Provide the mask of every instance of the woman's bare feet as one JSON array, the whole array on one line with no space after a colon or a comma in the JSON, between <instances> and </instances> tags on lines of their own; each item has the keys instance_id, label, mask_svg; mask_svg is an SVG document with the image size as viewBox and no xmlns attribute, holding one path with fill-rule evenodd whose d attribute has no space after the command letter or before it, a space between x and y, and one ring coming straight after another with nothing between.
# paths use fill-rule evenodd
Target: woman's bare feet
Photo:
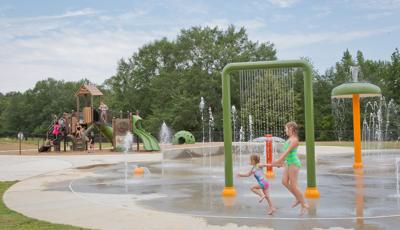
<instances>
[{"instance_id":1,"label":"woman's bare feet","mask_svg":"<svg viewBox=\"0 0 400 230\"><path fill-rule=\"evenodd\" d=\"M291 207L294 208L300 204L300 201L296 200L295 199L295 203L294 201Z\"/></svg>"},{"instance_id":2,"label":"woman's bare feet","mask_svg":"<svg viewBox=\"0 0 400 230\"><path fill-rule=\"evenodd\" d=\"M262 195L258 202L261 203L265 198L265 194L263 197Z\"/></svg>"},{"instance_id":3,"label":"woman's bare feet","mask_svg":"<svg viewBox=\"0 0 400 230\"><path fill-rule=\"evenodd\" d=\"M303 216L308 209L309 207L309 205L305 203L303 204L302 204L300 212L300 216Z\"/></svg>"},{"instance_id":4,"label":"woman's bare feet","mask_svg":"<svg viewBox=\"0 0 400 230\"><path fill-rule=\"evenodd\" d=\"M267 212L269 214L267 215L272 215L276 210L274 207L270 207Z\"/></svg>"}]
</instances>

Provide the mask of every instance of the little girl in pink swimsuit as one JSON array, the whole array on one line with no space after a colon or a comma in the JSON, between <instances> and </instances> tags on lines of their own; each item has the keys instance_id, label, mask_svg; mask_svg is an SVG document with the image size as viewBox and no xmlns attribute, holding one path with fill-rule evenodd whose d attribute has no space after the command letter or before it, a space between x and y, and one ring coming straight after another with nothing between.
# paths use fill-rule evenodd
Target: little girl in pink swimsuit
<instances>
[{"instance_id":1,"label":"little girl in pink swimsuit","mask_svg":"<svg viewBox=\"0 0 400 230\"><path fill-rule=\"evenodd\" d=\"M271 200L268 192L269 184L267 180L266 180L264 176L264 172L263 168L271 165L264 164L260 164L260 158L258 155L254 154L250 156L250 164L253 166L251 170L247 173L243 174L239 173L236 175L239 177L248 177L252 175L254 175L255 179L257 180L257 184L254 185L250 188L252 192L253 192L259 196L260 196L259 202L262 202L265 198L268 203L269 207L268 212L269 215L272 215L276 209L274 207Z\"/></svg>"}]
</instances>

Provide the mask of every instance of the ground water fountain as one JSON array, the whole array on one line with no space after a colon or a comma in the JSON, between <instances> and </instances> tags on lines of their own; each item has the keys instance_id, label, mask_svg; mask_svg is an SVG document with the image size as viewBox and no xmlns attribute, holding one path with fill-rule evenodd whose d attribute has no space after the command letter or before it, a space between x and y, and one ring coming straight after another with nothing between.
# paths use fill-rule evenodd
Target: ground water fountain
<instances>
[{"instance_id":1,"label":"ground water fountain","mask_svg":"<svg viewBox=\"0 0 400 230\"><path fill-rule=\"evenodd\" d=\"M238 159L239 167L239 171L242 167L242 155L243 147L243 143L245 140L245 134L243 126L241 126L239 132L239 161Z\"/></svg>"},{"instance_id":2,"label":"ground water fountain","mask_svg":"<svg viewBox=\"0 0 400 230\"><path fill-rule=\"evenodd\" d=\"M202 141L204 145L205 139L205 134L204 119L204 113L205 105L205 101L203 97L202 96L200 102L199 106L201 118L202 128Z\"/></svg>"},{"instance_id":3,"label":"ground water fountain","mask_svg":"<svg viewBox=\"0 0 400 230\"><path fill-rule=\"evenodd\" d=\"M231 110L232 114L233 130L233 142L237 143L236 142L237 136L237 119L238 117L236 108L233 104ZM237 149L236 147L233 148L234 152L233 154L234 160L234 162L238 162ZM236 163L236 169L238 164L239 163Z\"/></svg>"},{"instance_id":4,"label":"ground water fountain","mask_svg":"<svg viewBox=\"0 0 400 230\"><path fill-rule=\"evenodd\" d=\"M127 184L128 176L128 168L127 155L128 151L131 151L132 147L133 140L133 136L131 132L128 131L125 136L123 141L124 155L124 169L125 167L124 174L124 178L125 184Z\"/></svg>"},{"instance_id":5,"label":"ground water fountain","mask_svg":"<svg viewBox=\"0 0 400 230\"><path fill-rule=\"evenodd\" d=\"M208 131L209 131L208 135L209 139L209 164L210 172L212 167L211 153L213 137L212 136L215 124L214 121L213 113L212 112L212 108L210 107L208 108L209 114Z\"/></svg>"},{"instance_id":6,"label":"ground water fountain","mask_svg":"<svg viewBox=\"0 0 400 230\"><path fill-rule=\"evenodd\" d=\"M163 122L160 129L159 135L159 139L161 144L171 144L172 135L172 131L171 130L164 121Z\"/></svg>"},{"instance_id":7,"label":"ground water fountain","mask_svg":"<svg viewBox=\"0 0 400 230\"><path fill-rule=\"evenodd\" d=\"M205 142L205 130L204 117L205 101L203 97L201 97L200 100L199 107L201 119L202 131L202 153L203 165L204 165L206 161L206 157L204 152Z\"/></svg>"},{"instance_id":8,"label":"ground water fountain","mask_svg":"<svg viewBox=\"0 0 400 230\"><path fill-rule=\"evenodd\" d=\"M367 151L381 150L383 149L394 148L391 146L383 146L391 141L398 141L399 135L397 127L400 125L400 121L398 111L398 105L391 99L387 101L385 97L383 96L375 100L371 100L366 103L365 108L362 128L362 138L364 146L362 147Z\"/></svg>"},{"instance_id":9,"label":"ground water fountain","mask_svg":"<svg viewBox=\"0 0 400 230\"><path fill-rule=\"evenodd\" d=\"M248 129L249 135L249 141L252 141L254 138L253 122L253 118L251 114L249 114L248 121L248 125L249 131Z\"/></svg>"},{"instance_id":10,"label":"ground water fountain","mask_svg":"<svg viewBox=\"0 0 400 230\"><path fill-rule=\"evenodd\" d=\"M353 168L357 169L363 167L362 161L361 148L361 132L360 105L360 97L374 97L381 96L381 91L379 87L375 85L358 81L358 76L360 68L353 66L350 70L352 78L352 82L342 84L336 87L332 90L331 97L334 98L352 98L353 108L353 122L354 144L354 161Z\"/></svg>"},{"instance_id":11,"label":"ground water fountain","mask_svg":"<svg viewBox=\"0 0 400 230\"><path fill-rule=\"evenodd\" d=\"M334 117L335 121L335 134L339 142L343 141L346 134L345 123L345 121L350 118L347 116L347 112L348 108L350 105L349 101L344 98L332 98L332 113Z\"/></svg>"},{"instance_id":12,"label":"ground water fountain","mask_svg":"<svg viewBox=\"0 0 400 230\"><path fill-rule=\"evenodd\" d=\"M237 129L236 131L237 127L237 119L238 117L236 108L233 104L232 106L232 113L233 129L233 141L236 142L237 134L236 136Z\"/></svg>"}]
</instances>

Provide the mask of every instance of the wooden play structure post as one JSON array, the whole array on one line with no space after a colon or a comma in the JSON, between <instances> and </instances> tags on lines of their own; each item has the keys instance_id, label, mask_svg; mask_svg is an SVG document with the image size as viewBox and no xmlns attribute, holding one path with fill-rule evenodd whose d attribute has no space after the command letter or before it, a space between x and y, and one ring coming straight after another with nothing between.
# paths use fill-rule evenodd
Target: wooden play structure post
<instances>
[{"instance_id":1,"label":"wooden play structure post","mask_svg":"<svg viewBox=\"0 0 400 230\"><path fill-rule=\"evenodd\" d=\"M79 96L80 95L76 96L76 103L77 107L76 105L77 109L76 111L79 115L80 109L80 101Z\"/></svg>"},{"instance_id":2,"label":"wooden play structure post","mask_svg":"<svg viewBox=\"0 0 400 230\"><path fill-rule=\"evenodd\" d=\"M273 139L271 134L267 134L265 135L266 139L265 145L266 157L266 162L267 164L271 164L273 160ZM272 178L275 176L273 171L273 167L268 166L266 169L266 174L264 175L268 178Z\"/></svg>"},{"instance_id":3,"label":"wooden play structure post","mask_svg":"<svg viewBox=\"0 0 400 230\"><path fill-rule=\"evenodd\" d=\"M100 132L99 139L99 149L102 150L102 135Z\"/></svg>"},{"instance_id":4,"label":"wooden play structure post","mask_svg":"<svg viewBox=\"0 0 400 230\"><path fill-rule=\"evenodd\" d=\"M113 138L112 142L113 140L112 146L113 144L113 151L116 151L116 134L115 136L116 132L116 126L115 122L116 118L114 116L112 120L112 123L113 135L114 133Z\"/></svg>"}]
</instances>

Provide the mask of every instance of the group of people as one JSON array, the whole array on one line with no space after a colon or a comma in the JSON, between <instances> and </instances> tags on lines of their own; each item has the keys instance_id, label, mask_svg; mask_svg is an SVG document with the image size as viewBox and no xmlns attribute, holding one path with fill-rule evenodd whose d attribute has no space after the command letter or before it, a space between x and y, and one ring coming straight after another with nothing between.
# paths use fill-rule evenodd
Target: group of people
<instances>
[{"instance_id":1,"label":"group of people","mask_svg":"<svg viewBox=\"0 0 400 230\"><path fill-rule=\"evenodd\" d=\"M65 122L63 118L60 119L55 121L53 125L51 133L53 137L51 141L49 137L46 141L47 145L51 145L52 141L53 142L53 146L55 141L59 140L60 135L62 135L65 130ZM89 146L90 150L94 150L95 146L95 139L94 132L90 132L86 137L84 134L85 129L81 126L79 122L76 125L76 129L75 136L73 136L77 139L85 138L85 141L89 143Z\"/></svg>"},{"instance_id":2,"label":"group of people","mask_svg":"<svg viewBox=\"0 0 400 230\"><path fill-rule=\"evenodd\" d=\"M295 198L291 208L293 208L300 205L300 215L303 215L309 207L304 198L297 185L299 172L302 163L297 155L297 150L299 145L298 130L298 125L294 122L290 122L285 125L285 130L286 134L289 138L284 144L283 152L278 159L269 164L264 164L260 163L260 157L256 154L250 155L250 165L253 167L246 173L238 173L237 177L247 177L254 175L257 183L249 189L260 197L259 201L260 203L265 199L267 202L269 207L267 212L270 216L276 211L268 191L270 186L269 183L264 176L263 168L268 167L284 167L284 172L282 178L282 183Z\"/></svg>"},{"instance_id":3,"label":"group of people","mask_svg":"<svg viewBox=\"0 0 400 230\"><path fill-rule=\"evenodd\" d=\"M91 150L94 150L95 146L95 138L94 133L92 130L86 137L84 134L85 130L78 122L76 125L76 129L75 138L79 139L84 138L85 138L85 141L88 142L90 151Z\"/></svg>"},{"instance_id":4,"label":"group of people","mask_svg":"<svg viewBox=\"0 0 400 230\"><path fill-rule=\"evenodd\" d=\"M45 148L40 152L49 151L52 145L56 145L59 144L60 139L65 135L65 121L63 117L59 119L58 118L58 117L54 115L54 121L52 127L50 131L50 135L46 140L43 146L41 147ZM77 122L76 125L75 139L85 138L84 142L85 141L88 142L90 150L94 150L95 146L95 140L94 133L90 132L87 136L83 135L85 130L83 126L81 126L80 122ZM100 112L100 116L101 122L107 123L107 115L108 107L104 102L100 102L99 110Z\"/></svg>"}]
</instances>

